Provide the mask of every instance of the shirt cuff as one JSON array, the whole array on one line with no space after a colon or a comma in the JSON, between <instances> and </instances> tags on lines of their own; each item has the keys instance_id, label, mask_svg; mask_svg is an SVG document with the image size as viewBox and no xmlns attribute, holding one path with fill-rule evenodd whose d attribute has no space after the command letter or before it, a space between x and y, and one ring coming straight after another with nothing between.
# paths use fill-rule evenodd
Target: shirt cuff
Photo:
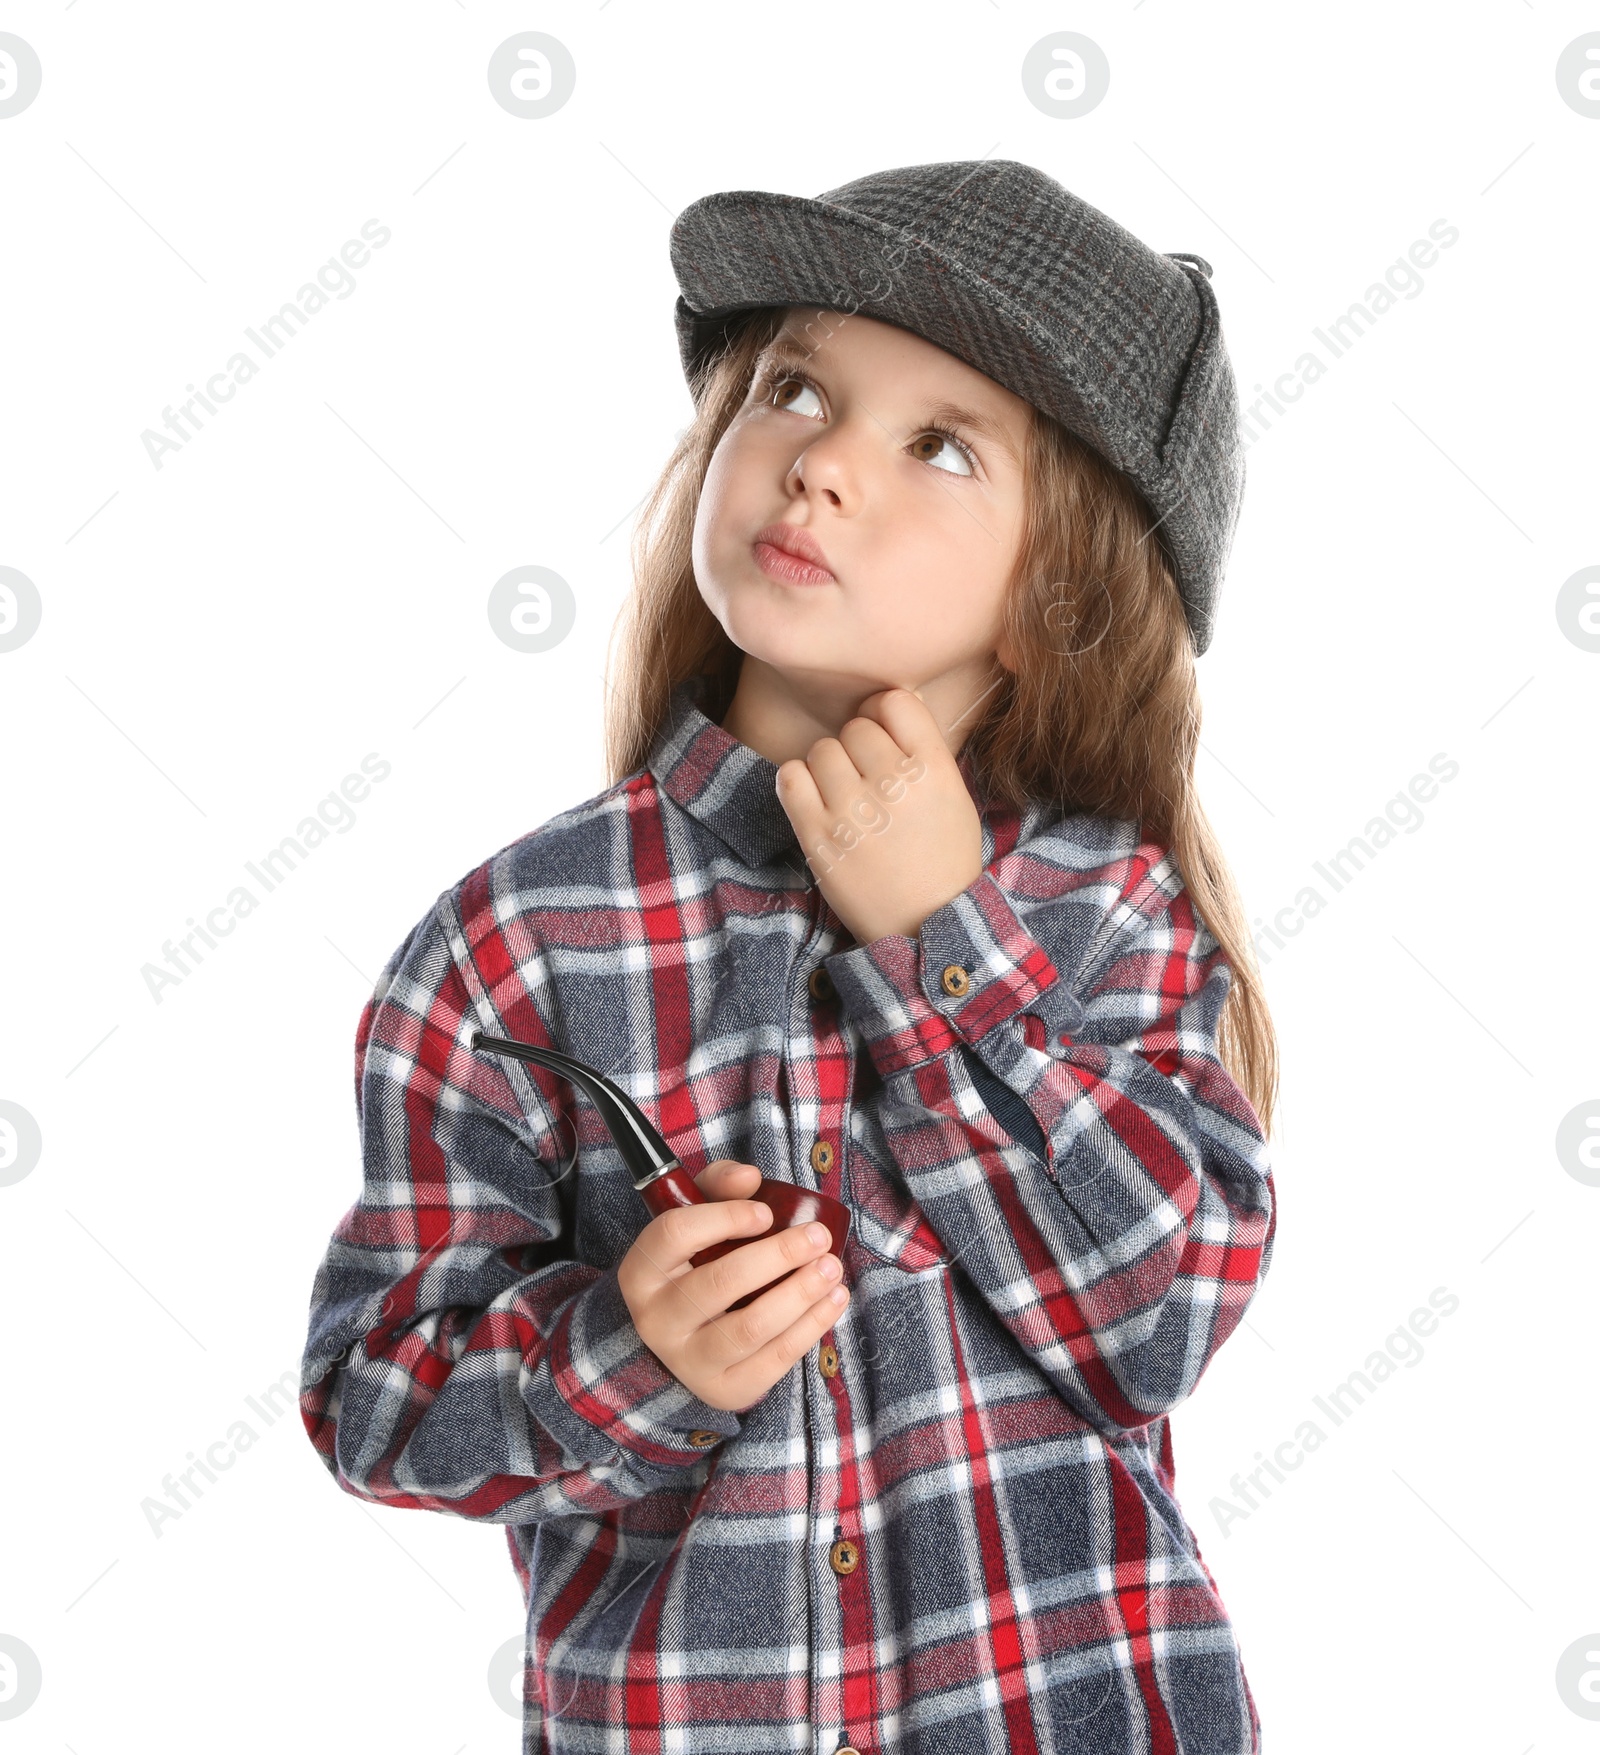
<instances>
[{"instance_id":1,"label":"shirt cuff","mask_svg":"<svg viewBox=\"0 0 1600 1755\"><path fill-rule=\"evenodd\" d=\"M1041 1000L1069 996L1051 957L1023 924L1006 893L987 870L964 891L925 919L916 938L894 933L824 959L844 1013L860 1031L879 1074L884 1078L943 1056L961 1041L974 1046L985 1034Z\"/></svg>"},{"instance_id":2,"label":"shirt cuff","mask_svg":"<svg viewBox=\"0 0 1600 1755\"><path fill-rule=\"evenodd\" d=\"M655 1467L688 1466L743 1428L739 1413L717 1408L699 1398L669 1371L640 1337L613 1266L570 1302L551 1331L541 1362L526 1389L534 1414L569 1453L591 1463L603 1462L618 1448ZM603 1441L604 1455L596 1448L596 1435Z\"/></svg>"}]
</instances>

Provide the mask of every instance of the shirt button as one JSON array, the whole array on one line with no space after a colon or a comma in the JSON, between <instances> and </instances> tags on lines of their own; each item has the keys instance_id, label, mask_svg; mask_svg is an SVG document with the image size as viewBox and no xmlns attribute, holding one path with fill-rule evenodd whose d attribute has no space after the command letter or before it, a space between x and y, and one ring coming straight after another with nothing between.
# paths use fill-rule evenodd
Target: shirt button
<instances>
[{"instance_id":1,"label":"shirt button","mask_svg":"<svg viewBox=\"0 0 1600 1755\"><path fill-rule=\"evenodd\" d=\"M833 1755L859 1755L859 1752L852 1746L848 1745L844 1745L833 1752Z\"/></svg>"},{"instance_id":2,"label":"shirt button","mask_svg":"<svg viewBox=\"0 0 1600 1755\"><path fill-rule=\"evenodd\" d=\"M960 965L952 964L944 968L941 975L941 984L945 992L953 997L964 997L970 989L970 979L966 970Z\"/></svg>"},{"instance_id":3,"label":"shirt button","mask_svg":"<svg viewBox=\"0 0 1600 1755\"><path fill-rule=\"evenodd\" d=\"M833 1167L835 1154L832 1145L826 1140L818 1139L810 1150L810 1162L813 1170L819 1174L825 1174Z\"/></svg>"},{"instance_id":4,"label":"shirt button","mask_svg":"<svg viewBox=\"0 0 1600 1755\"><path fill-rule=\"evenodd\" d=\"M831 977L825 966L818 965L812 972L808 980L808 990L813 1000L819 1002L825 1002L834 998L835 990Z\"/></svg>"},{"instance_id":5,"label":"shirt button","mask_svg":"<svg viewBox=\"0 0 1600 1755\"><path fill-rule=\"evenodd\" d=\"M830 1563L835 1571L841 1575L852 1573L859 1563L859 1551L856 1545L847 1538L834 1543L830 1551Z\"/></svg>"},{"instance_id":6,"label":"shirt button","mask_svg":"<svg viewBox=\"0 0 1600 1755\"><path fill-rule=\"evenodd\" d=\"M831 1378L837 1375L839 1368L839 1360L836 1347L831 1343L822 1343L819 1352L819 1365L822 1372L826 1377Z\"/></svg>"},{"instance_id":7,"label":"shirt button","mask_svg":"<svg viewBox=\"0 0 1600 1755\"><path fill-rule=\"evenodd\" d=\"M694 1430L687 1435L687 1442L697 1447L708 1447L719 1441L723 1435L715 1431L705 1430Z\"/></svg>"}]
</instances>

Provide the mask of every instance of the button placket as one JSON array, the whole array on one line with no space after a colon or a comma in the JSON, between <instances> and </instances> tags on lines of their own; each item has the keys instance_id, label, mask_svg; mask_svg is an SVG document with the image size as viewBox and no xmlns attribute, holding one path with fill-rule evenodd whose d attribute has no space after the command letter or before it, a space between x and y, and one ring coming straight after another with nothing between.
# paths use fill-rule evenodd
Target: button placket
<instances>
[{"instance_id":1,"label":"button placket","mask_svg":"<svg viewBox=\"0 0 1600 1755\"><path fill-rule=\"evenodd\" d=\"M791 1035L785 1050L790 1105L800 1092L810 1102L805 1110L791 1108L788 1120L795 1159L802 1148L817 1186L837 1190L848 1128L855 1068L849 1033L840 1016L837 988L820 959L804 978L804 993L796 990L790 1012ZM837 1502L840 1464L838 1439L839 1413L837 1398L843 1393L838 1349L831 1337L820 1342L816 1355L819 1374L826 1386L826 1393L804 1392L809 1441L807 1501L813 1529L820 1537L825 1518L831 1524ZM839 936L839 926L825 907L820 910L819 931L802 953L801 964L829 953ZM854 1570L860 1556L855 1544L836 1539L827 1552L837 1582L843 1570ZM824 1626L832 1612L813 1598L814 1626ZM812 1593L821 1587L820 1575L813 1574ZM812 1136L795 1138L801 1127Z\"/></svg>"},{"instance_id":2,"label":"button placket","mask_svg":"<svg viewBox=\"0 0 1600 1755\"><path fill-rule=\"evenodd\" d=\"M836 991L826 965L820 962L812 969L807 981L807 990L815 1008L826 1007L836 998ZM809 1157L812 1169L820 1177L826 1176L834 1167L837 1161L837 1153L831 1141L825 1136L819 1136L810 1147ZM812 1022L814 1042L819 1070L823 1061L823 1050L821 1040L823 1029L821 1021L813 1015Z\"/></svg>"}]
</instances>

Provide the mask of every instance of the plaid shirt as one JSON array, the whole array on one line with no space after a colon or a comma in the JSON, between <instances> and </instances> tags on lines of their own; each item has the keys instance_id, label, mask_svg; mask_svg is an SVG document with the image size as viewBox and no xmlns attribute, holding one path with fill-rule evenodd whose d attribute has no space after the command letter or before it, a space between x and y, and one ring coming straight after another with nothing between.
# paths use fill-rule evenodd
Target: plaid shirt
<instances>
[{"instance_id":1,"label":"plaid shirt","mask_svg":"<svg viewBox=\"0 0 1600 1755\"><path fill-rule=\"evenodd\" d=\"M1023 1750L1238 1755L1261 1748L1258 1718L1230 1620L1176 1499L1168 1417L1242 1318L1269 1263L1277 1213L1258 1117L1216 1056L1216 1027L1232 973L1164 851L1128 820L982 808L984 872L910 936L857 945L811 879L775 789L776 765L719 728L683 683L646 767L500 851L441 896L390 959L358 1024L355 1082L365 1180L315 1275L300 1397L306 1430L336 1482L365 1500L503 1525L528 1606L523 1753L695 1751L982 1755ZM853 1215L842 1261L853 1301L819 1345L745 1413L715 1409L675 1379L637 1335L616 1267L650 1217L597 1111L555 1073L470 1050L473 1029L567 1050L606 1072L650 1114L691 1173L724 1156L847 1201Z\"/></svg>"}]
</instances>

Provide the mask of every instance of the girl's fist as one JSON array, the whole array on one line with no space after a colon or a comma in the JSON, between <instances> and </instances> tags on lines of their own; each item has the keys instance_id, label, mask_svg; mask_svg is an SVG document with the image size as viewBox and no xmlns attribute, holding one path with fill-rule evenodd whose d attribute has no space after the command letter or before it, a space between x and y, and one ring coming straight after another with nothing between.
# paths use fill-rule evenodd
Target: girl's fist
<instances>
[{"instance_id":1,"label":"girl's fist","mask_svg":"<svg viewBox=\"0 0 1600 1755\"><path fill-rule=\"evenodd\" d=\"M859 944L890 933L915 936L928 915L970 886L982 873L981 820L953 754L927 705L910 690L894 688L871 695L835 738L818 739L804 759L794 758L778 766L777 792L823 895Z\"/></svg>"}]
</instances>

